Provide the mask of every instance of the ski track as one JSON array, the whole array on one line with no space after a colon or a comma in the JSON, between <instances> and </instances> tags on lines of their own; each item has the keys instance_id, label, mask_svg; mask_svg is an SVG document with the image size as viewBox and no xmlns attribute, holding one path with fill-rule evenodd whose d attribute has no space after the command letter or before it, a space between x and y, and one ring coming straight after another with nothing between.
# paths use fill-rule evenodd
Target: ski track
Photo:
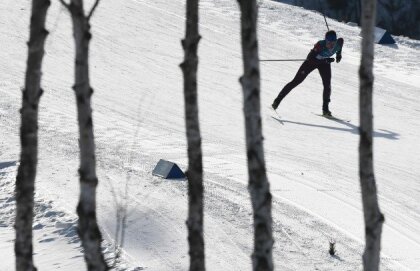
<instances>
[{"instance_id":1,"label":"ski track","mask_svg":"<svg viewBox=\"0 0 420 271\"><path fill-rule=\"evenodd\" d=\"M102 3L92 23L93 37L91 59L94 118L97 153L98 176L101 184L98 188L98 219L107 241L104 246L107 256L111 257L115 219L110 186L122 189L130 175L129 203L131 224L126 230L127 239L120 268L134 270L185 270L188 266L186 234L187 194L185 182L168 182L149 176L154 164L160 157L176 161L182 167L187 165L182 93L173 94L167 90L182 87L178 65L183 60L179 41L183 36L185 2L159 0L152 2L131 0L122 5L115 2ZM363 225L357 169L357 110L343 107L340 115L351 120L349 126L324 120L310 114L315 108L307 102L320 96L320 90L310 92L310 85L320 85L320 79L312 75L288 99L282 110L296 109L306 117L293 112L281 124L262 106L267 168L273 196L274 261L278 270L360 270L361 262ZM209 270L243 270L251 266L252 238L252 213L247 186L244 132L242 112L242 92L237 80L242 73L239 37L238 8L233 1L204 1L200 3L200 26L203 38L199 45L200 117L202 129L205 176L205 231L207 266ZM68 16L58 5L52 5L48 21L50 32L47 42L43 82L44 93L40 103L40 148L37 187L37 201L41 209L34 225L44 238L36 239L35 251L47 252L52 241L72 243L69 254L80 255L80 245L75 246L75 208L78 195L77 176L78 159L76 109L72 85L73 46ZM415 181L420 175L400 166L401 160L398 165L388 162L376 167L380 204L385 216L381 270L413 270L420 258L402 257L404 251L420 251L420 236L416 233L420 223L416 198L420 190ZM386 47L376 47L375 66L376 104L395 112L404 104L407 112L397 112L407 120L396 131L377 113L376 145L391 146L390 142L411 137L403 129L417 126L416 96L419 68L414 55L419 55L417 43L412 44L400 38L402 50L392 50ZM259 36L262 56L285 58L306 52L325 31L314 27L322 17L305 10L269 1L260 1ZM0 83L0 123L3 136L10 139L1 143L0 162L17 160L19 147L18 140L19 110L26 51L25 36L6 27L0 31L14 43L6 43L5 51L13 52L3 58L6 63L13 61L16 65L0 65L0 73L6 76ZM335 69L333 77L335 105L338 109L345 100L356 105L357 74L360 40L354 28L331 20L331 26L337 28L346 39L343 63L349 73ZM291 79L301 63L279 66L278 77L270 76L273 67L262 63L262 103L269 103L283 82ZM2 209L0 226L12 230L12 196L4 198L3 194L11 194L16 169L1 168ZM314 155L322 148L305 141L306 134L316 135L321 127L321 137L329 130L343 132L335 135L349 142L341 147L341 154L332 150L317 159ZM138 16L116 17L116 22L125 33L109 34L114 26L99 23L112 11L124 14L136 13L145 8L143 21L159 18L155 23L138 25ZM13 16L10 23L25 28L28 22L29 3L18 11L26 16ZM334 208L359 221L356 228L332 215ZM327 256L329 238L337 240L338 258ZM284 35L295 47L278 50L278 46L264 46L264 44L280 44ZM179 71L165 74L165 80L154 81L168 63ZM334 156L348 164L324 162L322 158ZM390 240L399 249L390 250L387 238L405 238L397 242ZM398 74L405 85L392 80L391 71ZM406 93L394 92L391 86L406 87ZM135 37L137 32L142 32L142 38L131 42L125 37ZM169 53L165 50L177 42L178 51ZM304 196L319 200L319 205L303 200ZM384 161L386 153L377 155L378 166ZM67 261L59 267L70 270L71 262ZM40 263L38 267L53 265L53 260ZM10 3L0 7L15 13ZM293 138L289 145L282 144L281 139ZM147 82L137 80L139 76L152 78ZM331 214L321 209L323 205L330 206ZM403 179L408 188L392 180ZM289 23L280 19L289 12ZM230 88L222 97L218 90ZM50 165L50 157L55 161L68 161ZM56 183L57 190L50 189L52 181ZM389 114L393 124L398 116ZM123 49L126 58L117 58ZM153 224L161 233L153 234ZM45 231L55 225L56 231ZM106 80L115 75L119 80ZM397 102L390 104L388 96ZM42 214L54 214L45 219ZM56 211L54 205L65 211ZM396 61L407 65L395 65Z\"/></svg>"},{"instance_id":2,"label":"ski track","mask_svg":"<svg viewBox=\"0 0 420 271\"><path fill-rule=\"evenodd\" d=\"M35 263L38 268L42 268L46 266L68 270L81 269L85 268L85 264L83 260L83 255L80 241L77 235L77 220L74 212L69 211L69 206L61 206L59 211L56 207L53 201L44 199L36 195L34 210L35 214L33 228L34 239ZM0 210L0 217L1 221L0 225L3 229L2 234L5 234L0 238L4 241L6 237L9 244L14 245L14 233L12 225L14 225L15 203L15 198L12 190L18 164L15 162L1 163L0 174L2 181L0 185L0 190L3 195L11 195L1 199ZM113 256L110 243L104 241L103 246L104 255L107 261L111 260ZM8 248L0 247L1 255L8 255L12 256L12 251L7 251ZM51 252L57 244L65 248L52 254ZM12 270L14 266L2 265L0 270ZM142 270L140 269L117 268L114 270ZM67 255L74 255L73 257L63 260Z\"/></svg>"}]
</instances>

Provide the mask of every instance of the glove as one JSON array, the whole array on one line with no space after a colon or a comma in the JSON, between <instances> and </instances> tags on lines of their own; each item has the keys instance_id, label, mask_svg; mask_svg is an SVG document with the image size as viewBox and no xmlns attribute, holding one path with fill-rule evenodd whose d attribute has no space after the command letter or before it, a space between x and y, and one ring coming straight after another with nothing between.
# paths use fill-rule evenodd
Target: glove
<instances>
[{"instance_id":1,"label":"glove","mask_svg":"<svg viewBox=\"0 0 420 271\"><path fill-rule=\"evenodd\" d=\"M333 58L327 58L326 57L325 62L329 64L330 63L334 62L336 60Z\"/></svg>"},{"instance_id":2,"label":"glove","mask_svg":"<svg viewBox=\"0 0 420 271\"><path fill-rule=\"evenodd\" d=\"M336 57L336 62L339 63L341 61L342 57L342 55L341 54L337 54Z\"/></svg>"}]
</instances>

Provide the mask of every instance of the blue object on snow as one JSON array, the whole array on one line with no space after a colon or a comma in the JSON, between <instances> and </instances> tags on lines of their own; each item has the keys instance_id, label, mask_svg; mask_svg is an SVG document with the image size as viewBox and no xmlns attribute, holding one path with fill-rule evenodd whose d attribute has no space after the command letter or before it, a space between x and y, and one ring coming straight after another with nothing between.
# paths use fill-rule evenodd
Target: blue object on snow
<instances>
[{"instance_id":1,"label":"blue object on snow","mask_svg":"<svg viewBox=\"0 0 420 271\"><path fill-rule=\"evenodd\" d=\"M391 35L387 30L377 27L375 27L375 33L374 31L375 39L375 43L380 44L394 44L396 43L394 39L393 39Z\"/></svg>"},{"instance_id":2,"label":"blue object on snow","mask_svg":"<svg viewBox=\"0 0 420 271\"><path fill-rule=\"evenodd\" d=\"M161 159L160 159L156 166L155 167L152 173L153 175L161 177L167 179L185 179L186 177L184 173L178 166L178 165L172 162Z\"/></svg>"}]
</instances>

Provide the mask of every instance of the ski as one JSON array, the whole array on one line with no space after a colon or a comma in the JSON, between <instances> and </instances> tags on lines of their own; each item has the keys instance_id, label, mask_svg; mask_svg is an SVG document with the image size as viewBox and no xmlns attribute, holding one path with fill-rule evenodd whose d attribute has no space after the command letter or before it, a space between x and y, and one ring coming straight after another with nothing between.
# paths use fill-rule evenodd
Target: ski
<instances>
[{"instance_id":1,"label":"ski","mask_svg":"<svg viewBox=\"0 0 420 271\"><path fill-rule=\"evenodd\" d=\"M277 111L271 106L269 106L270 110L274 111L274 112L276 116L272 116L272 118L276 120L282 124L283 126L284 124L284 123L281 119L281 117Z\"/></svg>"},{"instance_id":2,"label":"ski","mask_svg":"<svg viewBox=\"0 0 420 271\"><path fill-rule=\"evenodd\" d=\"M342 122L350 123L350 120L348 120L337 117L331 115L331 116L321 114L313 113L314 114L321 117L331 120L335 121Z\"/></svg>"}]
</instances>

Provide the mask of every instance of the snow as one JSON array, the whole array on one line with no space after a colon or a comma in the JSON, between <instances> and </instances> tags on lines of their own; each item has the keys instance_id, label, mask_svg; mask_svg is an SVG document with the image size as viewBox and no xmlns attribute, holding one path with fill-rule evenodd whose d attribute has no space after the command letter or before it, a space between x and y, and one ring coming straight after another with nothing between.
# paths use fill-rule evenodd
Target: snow
<instances>
[{"instance_id":1,"label":"snow","mask_svg":"<svg viewBox=\"0 0 420 271\"><path fill-rule=\"evenodd\" d=\"M187 212L187 188L185 182L163 180L150 174L159 159L173 161L185 170L187 161L181 64L183 57L180 41L184 36L185 1L114 0L101 2L92 18L91 73L98 174L98 217L104 239L104 255L112 262L116 225L116 206L128 203L128 220L121 259L115 270L187 270L189 265L186 222ZM358 74L361 41L359 28L330 20L329 24L345 41L342 62L333 66L331 111L349 122L331 121L318 116L322 101L322 82L315 71L284 100L279 108L280 122L269 106L282 87L294 77L300 62L261 62L262 109L263 129L268 176L273 196L273 229L275 240L273 256L277 270L361 270L364 241L364 231L358 170ZM198 91L205 173L205 228L206 266L208 270L247 270L251 269L252 235L252 211L248 192L241 88L238 79L242 74L238 5L233 0L201 0L200 5L200 29ZM375 45L374 134L375 173L381 209L385 216L382 244L381 270L417 270L420 263L420 181L420 147L418 143L420 88L420 42L397 36L397 47ZM36 215L34 223L34 261L39 270L85 270L85 265L76 231L77 219L75 211L79 194L77 129L75 101L72 89L74 47L69 14L54 0L48 14L48 35L43 68L43 95L40 102L39 159L36 186ZM25 69L30 5L28 1L0 0L0 60L0 131L0 237L1 271L14 269L13 239L14 185L19 156L19 136L21 93ZM261 59L304 58L313 45L325 32L323 17L310 11L272 1L260 1L259 44ZM337 256L331 257L328 253L330 240L336 241Z\"/></svg>"}]
</instances>

